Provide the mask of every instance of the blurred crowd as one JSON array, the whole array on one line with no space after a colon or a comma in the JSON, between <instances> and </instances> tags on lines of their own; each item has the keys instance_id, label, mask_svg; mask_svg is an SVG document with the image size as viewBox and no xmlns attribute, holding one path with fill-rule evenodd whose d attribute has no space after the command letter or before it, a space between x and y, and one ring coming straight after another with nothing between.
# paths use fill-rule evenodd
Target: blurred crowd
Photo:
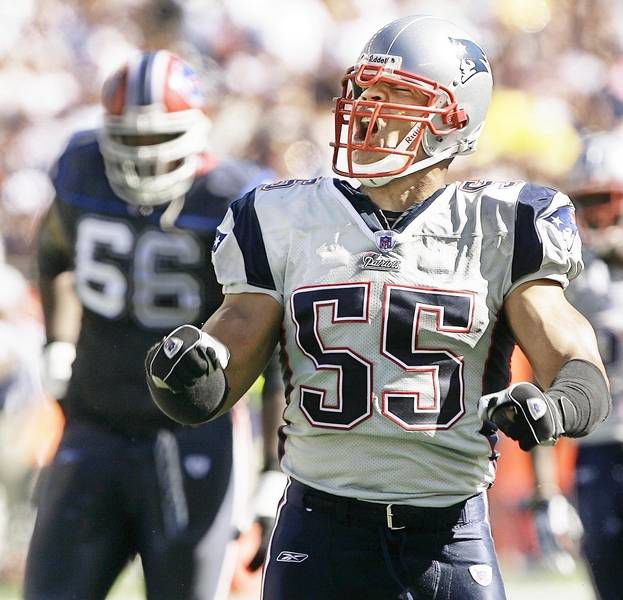
<instances>
[{"instance_id":1,"label":"blurred crowd","mask_svg":"<svg viewBox=\"0 0 623 600\"><path fill-rule=\"evenodd\" d=\"M7 255L28 275L30 248L38 220L53 193L46 174L74 129L98 126L100 89L103 79L138 49L169 48L203 69L211 104L213 152L252 158L271 166L282 178L306 177L329 173L329 141L332 135L331 105L345 68L352 64L368 35L391 18L410 13L430 13L450 19L474 34L486 48L493 70L496 89L480 151L472 159L459 161L454 169L463 174L535 179L565 187L565 177L579 153L581 136L588 131L617 128L623 113L623 4L612 0L354 0L78 0L24 0L18 3L3 3L0 13L4 33L0 42L0 205Z\"/></svg>"},{"instance_id":2,"label":"blurred crowd","mask_svg":"<svg viewBox=\"0 0 623 600\"><path fill-rule=\"evenodd\" d=\"M371 33L390 19L407 14L428 13L447 18L473 33L486 49L494 73L495 93L478 154L455 161L454 177L525 178L566 189L566 180L580 151L583 136L593 131L618 129L623 121L623 4L617 0L337 0L24 0L0 3L0 148L0 243L0 402L3 408L31 406L41 395L35 356L43 339L31 284L34 277L33 247L39 222L54 194L47 174L73 130L98 126L100 89L105 77L139 49L169 48L203 70L210 103L212 152L254 159L273 168L281 179L330 174L330 140L333 134L332 99L339 93L341 77ZM28 453L32 460L42 460L40 451ZM5 470L0 460L0 480L7 477Z\"/></svg>"}]
</instances>

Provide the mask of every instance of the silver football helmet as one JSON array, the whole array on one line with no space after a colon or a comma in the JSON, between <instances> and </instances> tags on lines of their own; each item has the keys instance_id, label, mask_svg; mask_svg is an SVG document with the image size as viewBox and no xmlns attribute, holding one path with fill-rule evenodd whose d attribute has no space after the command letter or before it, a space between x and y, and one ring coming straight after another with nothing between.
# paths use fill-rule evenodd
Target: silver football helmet
<instances>
[{"instance_id":1,"label":"silver football helmet","mask_svg":"<svg viewBox=\"0 0 623 600\"><path fill-rule=\"evenodd\" d=\"M410 174L454 156L472 153L482 130L492 91L491 68L482 48L466 33L453 24L439 18L421 15L401 18L390 23L374 34L362 51L355 65L348 70L344 78L342 96L336 100L333 170L340 175L357 178L366 186L381 186L396 178ZM390 103L385 101L361 98L364 90L380 83L416 90L427 99L422 105ZM408 122L411 129L393 144L379 143L377 134L390 120ZM356 163L354 152L378 153L378 160L369 164Z\"/></svg>"},{"instance_id":2,"label":"silver football helmet","mask_svg":"<svg viewBox=\"0 0 623 600\"><path fill-rule=\"evenodd\" d=\"M102 98L105 111L103 126L99 132L99 147L104 159L107 177L114 192L128 203L144 206L155 206L175 201L183 197L190 187L196 175L208 142L209 121L204 112L205 100L198 75L190 65L175 55L165 50L140 54L113 74L104 84Z\"/></svg>"}]
</instances>

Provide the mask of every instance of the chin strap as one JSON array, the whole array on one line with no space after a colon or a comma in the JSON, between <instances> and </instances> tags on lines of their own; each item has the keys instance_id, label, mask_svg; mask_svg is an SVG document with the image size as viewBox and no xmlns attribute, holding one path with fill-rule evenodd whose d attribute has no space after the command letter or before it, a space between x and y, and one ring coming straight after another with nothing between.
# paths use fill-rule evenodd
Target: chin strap
<instances>
[{"instance_id":1,"label":"chin strap","mask_svg":"<svg viewBox=\"0 0 623 600\"><path fill-rule=\"evenodd\" d=\"M184 206L185 200L185 194L172 200L164 211L160 218L160 225L163 230L168 231L173 231L177 230L175 223L181 212Z\"/></svg>"},{"instance_id":2,"label":"chin strap","mask_svg":"<svg viewBox=\"0 0 623 600\"><path fill-rule=\"evenodd\" d=\"M416 162L402 173L396 175L371 178L361 178L357 177L361 184L368 187L380 187L385 185L395 179L409 175L445 160L457 154L456 147L455 147L444 150L444 151ZM363 168L365 165L361 165Z\"/></svg>"},{"instance_id":3,"label":"chin strap","mask_svg":"<svg viewBox=\"0 0 623 600\"><path fill-rule=\"evenodd\" d=\"M431 155L424 159L417 161L403 172L398 175L369 178L360 178L353 174L362 184L368 187L380 187L395 179L415 173L454 156L472 154L475 150L482 126L477 131L471 134L470 137L459 140L456 145L450 147L438 153ZM363 169L370 168L370 165L361 165L357 163L353 163L354 167ZM427 148L424 148L425 138L422 141L425 153Z\"/></svg>"}]
</instances>

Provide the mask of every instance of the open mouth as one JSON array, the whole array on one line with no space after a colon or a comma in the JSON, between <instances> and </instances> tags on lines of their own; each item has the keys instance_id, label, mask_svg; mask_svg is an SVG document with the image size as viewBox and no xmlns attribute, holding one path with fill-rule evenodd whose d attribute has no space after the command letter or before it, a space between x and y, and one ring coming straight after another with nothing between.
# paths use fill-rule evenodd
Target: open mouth
<instances>
[{"instance_id":1,"label":"open mouth","mask_svg":"<svg viewBox=\"0 0 623 600\"><path fill-rule=\"evenodd\" d=\"M371 121L371 117L362 117L357 121L354 138L356 142L363 142L368 134L370 127ZM372 123L371 135L370 139L374 138L380 131L380 119L375 119L373 125Z\"/></svg>"}]
</instances>

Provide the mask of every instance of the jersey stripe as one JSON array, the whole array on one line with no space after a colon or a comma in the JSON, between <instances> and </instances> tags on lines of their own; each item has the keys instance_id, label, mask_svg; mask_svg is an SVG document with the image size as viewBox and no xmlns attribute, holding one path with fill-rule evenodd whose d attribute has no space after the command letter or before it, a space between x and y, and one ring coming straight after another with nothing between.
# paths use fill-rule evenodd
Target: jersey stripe
<instances>
[{"instance_id":1,"label":"jersey stripe","mask_svg":"<svg viewBox=\"0 0 623 600\"><path fill-rule=\"evenodd\" d=\"M231 208L234 219L234 225L233 232L243 256L247 283L265 289L276 290L276 288L268 260L261 229L255 208L255 189L233 203Z\"/></svg>"},{"instance_id":2,"label":"jersey stripe","mask_svg":"<svg viewBox=\"0 0 623 600\"><path fill-rule=\"evenodd\" d=\"M553 198L557 192L553 189L528 183L523 186L518 196L511 278L513 283L524 276L537 271L541 266L543 259L543 245L536 227L536 220L545 209L550 205Z\"/></svg>"}]
</instances>

